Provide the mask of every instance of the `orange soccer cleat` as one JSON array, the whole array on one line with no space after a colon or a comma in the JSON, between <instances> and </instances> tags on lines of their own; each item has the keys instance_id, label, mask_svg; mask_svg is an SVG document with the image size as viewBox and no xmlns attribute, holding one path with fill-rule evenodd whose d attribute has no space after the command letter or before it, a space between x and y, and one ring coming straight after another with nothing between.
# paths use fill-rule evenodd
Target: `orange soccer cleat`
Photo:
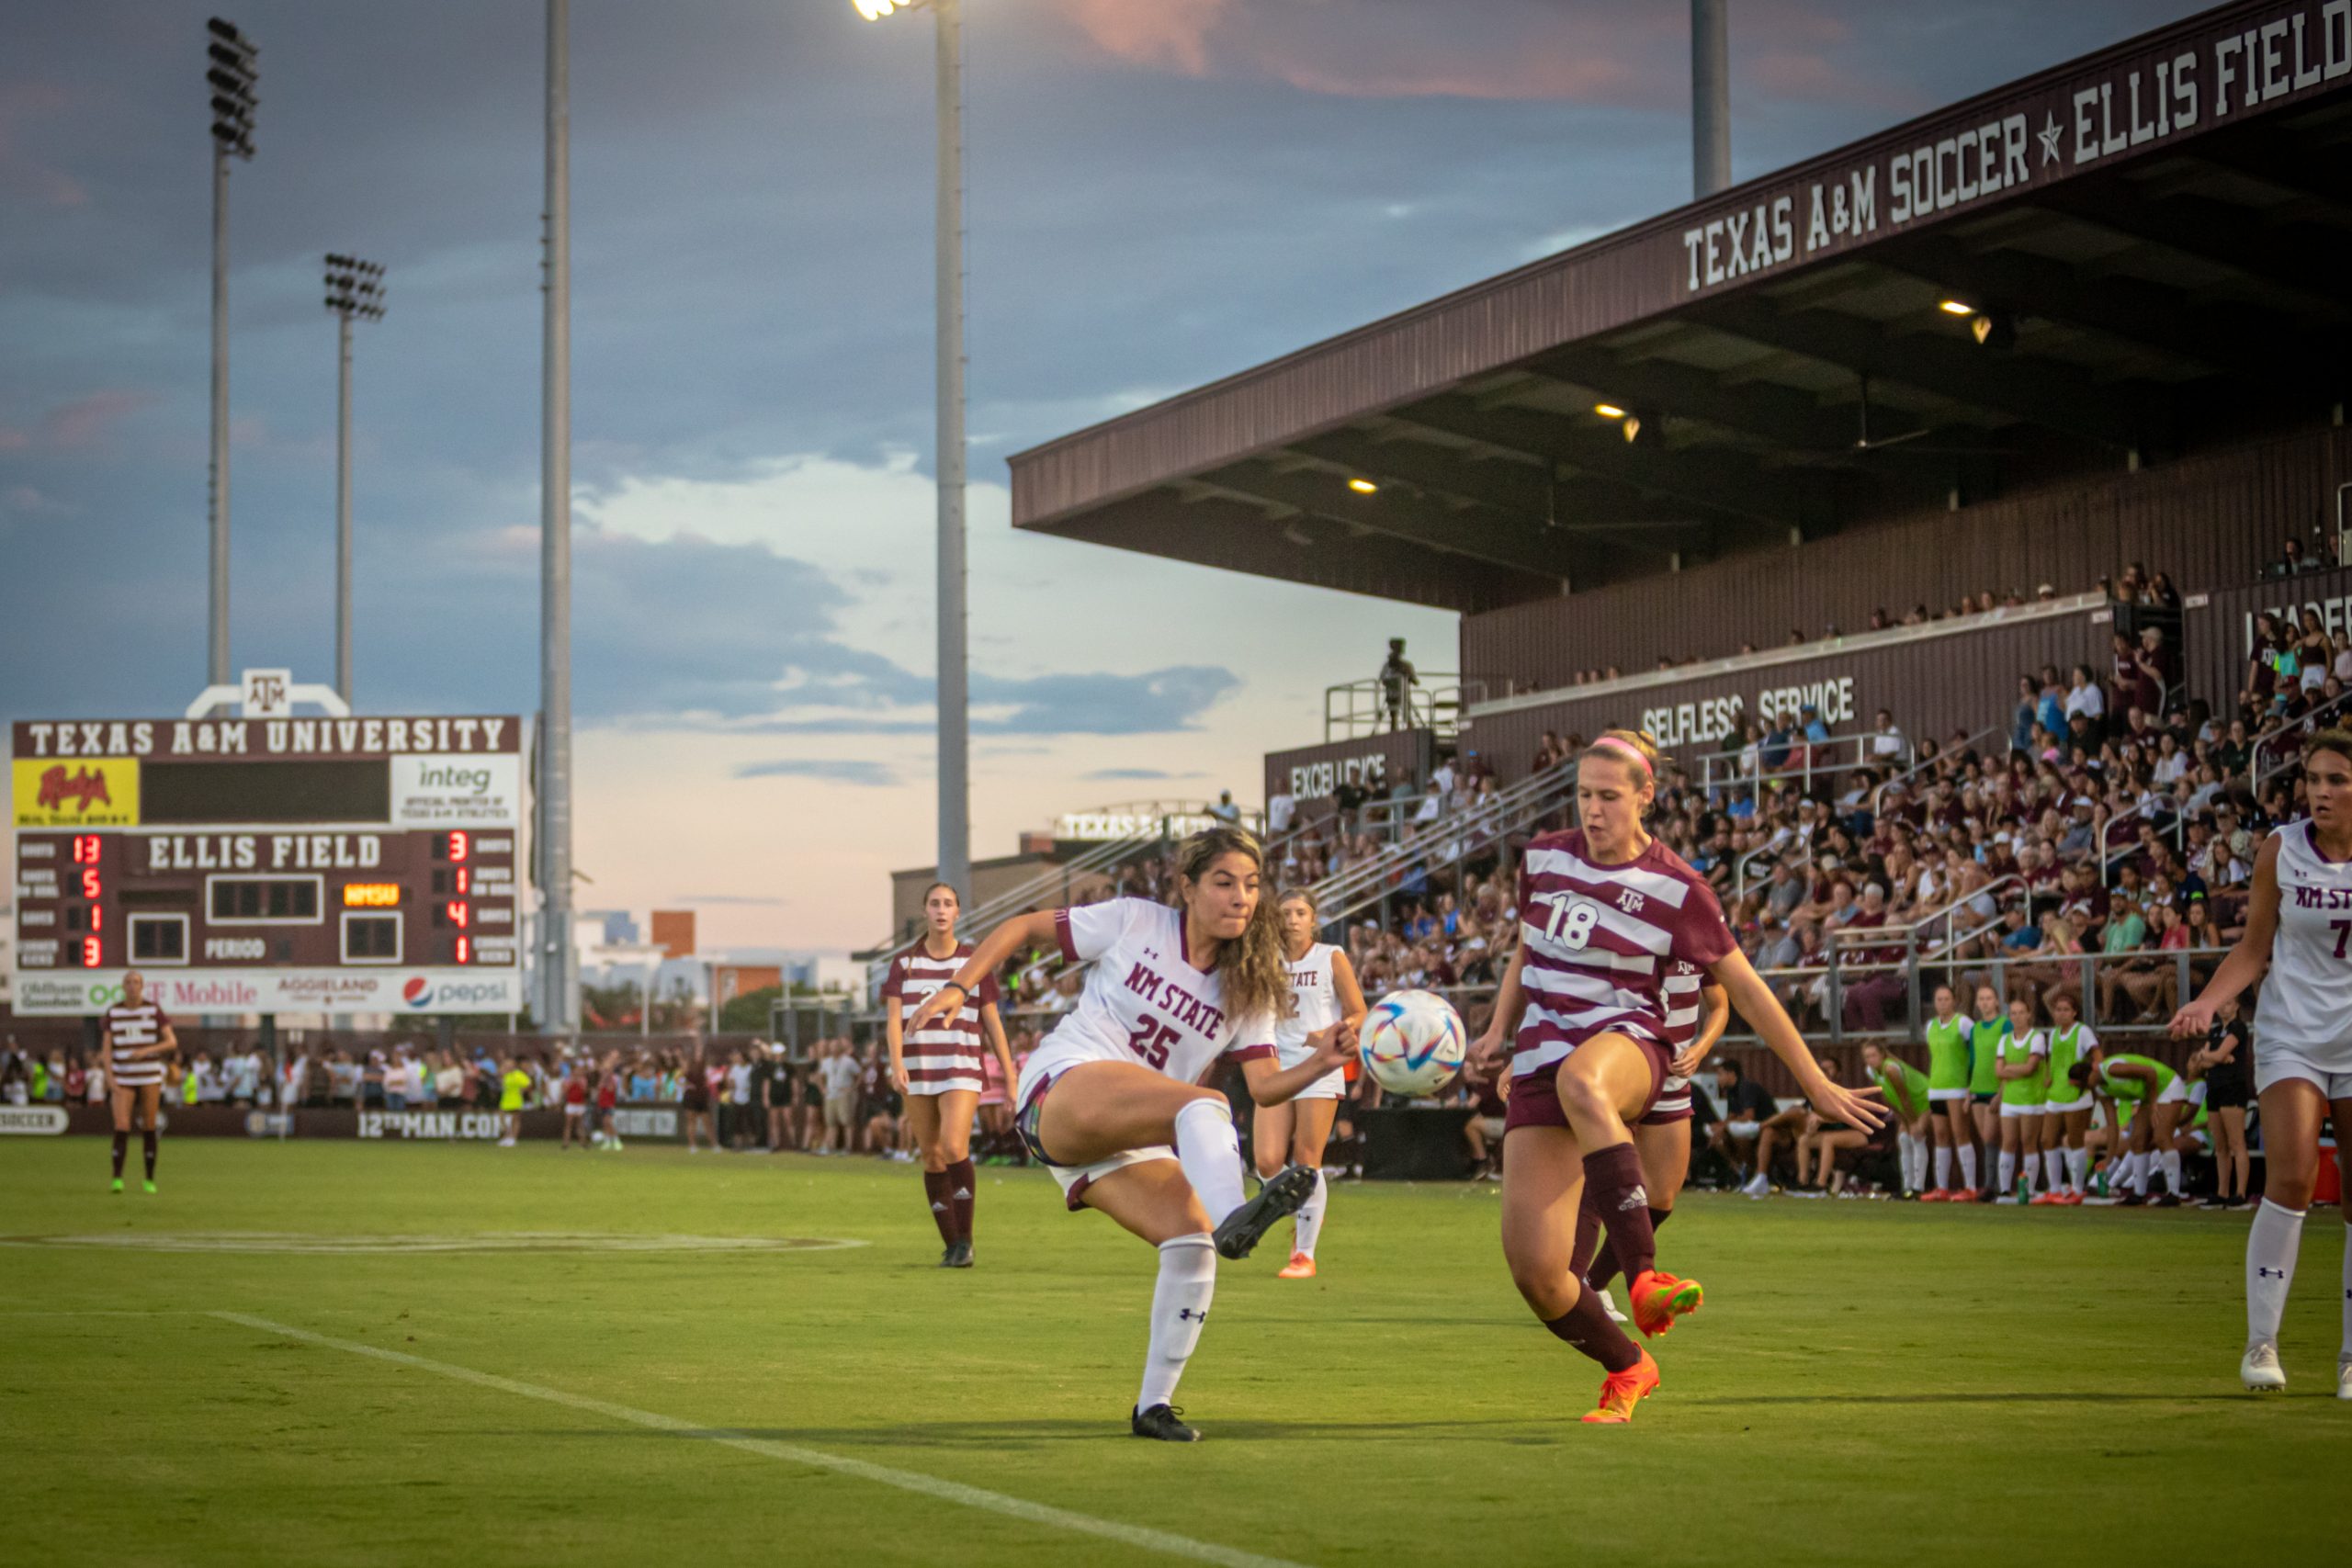
<instances>
[{"instance_id":1,"label":"orange soccer cleat","mask_svg":"<svg viewBox=\"0 0 2352 1568\"><path fill-rule=\"evenodd\" d=\"M1920 1194L1918 1201L1922 1202L1933 1202L1941 1203L1952 1201L1953 1193L1949 1190L1938 1188Z\"/></svg>"},{"instance_id":2,"label":"orange soccer cleat","mask_svg":"<svg viewBox=\"0 0 2352 1568\"><path fill-rule=\"evenodd\" d=\"M1277 1279L1303 1279L1315 1277L1317 1273L1316 1261L1312 1256L1302 1252L1294 1252L1286 1265L1277 1272Z\"/></svg>"},{"instance_id":3,"label":"orange soccer cleat","mask_svg":"<svg viewBox=\"0 0 2352 1568\"><path fill-rule=\"evenodd\" d=\"M1641 1351L1637 1364L1624 1371L1606 1375L1602 1385L1598 1407L1580 1418L1584 1424L1629 1424L1635 1405L1657 1388L1661 1379L1656 1363L1646 1351Z\"/></svg>"},{"instance_id":4,"label":"orange soccer cleat","mask_svg":"<svg viewBox=\"0 0 2352 1568\"><path fill-rule=\"evenodd\" d=\"M1676 1318L1695 1311L1703 1303L1703 1290L1696 1281L1684 1280L1653 1269L1645 1271L1629 1285L1629 1309L1634 1321L1645 1337L1657 1337L1670 1331Z\"/></svg>"},{"instance_id":5,"label":"orange soccer cleat","mask_svg":"<svg viewBox=\"0 0 2352 1568\"><path fill-rule=\"evenodd\" d=\"M2029 1206L2050 1206L2064 1202L2063 1196L2053 1191L2043 1191L2028 1200Z\"/></svg>"}]
</instances>

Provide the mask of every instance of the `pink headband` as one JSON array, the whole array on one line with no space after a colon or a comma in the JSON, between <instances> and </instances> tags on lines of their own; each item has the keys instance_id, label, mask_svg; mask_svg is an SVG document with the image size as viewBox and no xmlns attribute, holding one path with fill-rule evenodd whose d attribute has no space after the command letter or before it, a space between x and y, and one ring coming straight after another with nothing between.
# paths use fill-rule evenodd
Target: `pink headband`
<instances>
[{"instance_id":1,"label":"pink headband","mask_svg":"<svg viewBox=\"0 0 2352 1568\"><path fill-rule=\"evenodd\" d=\"M1591 742L1591 749L1609 749L1624 756L1638 764L1645 774L1654 773L1650 761L1637 747L1615 736L1604 735Z\"/></svg>"}]
</instances>

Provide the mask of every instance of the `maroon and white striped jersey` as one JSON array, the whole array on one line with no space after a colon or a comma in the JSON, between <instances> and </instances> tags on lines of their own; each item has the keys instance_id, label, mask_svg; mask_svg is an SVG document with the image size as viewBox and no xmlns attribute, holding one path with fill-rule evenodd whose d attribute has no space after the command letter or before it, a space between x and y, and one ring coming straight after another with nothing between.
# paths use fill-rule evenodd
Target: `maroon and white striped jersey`
<instances>
[{"instance_id":1,"label":"maroon and white striped jersey","mask_svg":"<svg viewBox=\"0 0 2352 1568\"><path fill-rule=\"evenodd\" d=\"M1689 1011L1683 1042L1696 1030L1699 976L1694 976L1686 998L1679 986L1669 992L1670 973L1678 960L1703 971L1735 949L1713 888L1683 861L1656 839L1634 861L1620 865L1600 864L1589 858L1581 829L1538 837L1524 851L1517 902L1522 924L1521 984L1528 1002L1514 1044L1513 1075L1526 1076L1555 1065L1593 1034L1614 1030L1670 1046L1675 1028L1668 1014Z\"/></svg>"},{"instance_id":2,"label":"maroon and white striped jersey","mask_svg":"<svg viewBox=\"0 0 2352 1568\"><path fill-rule=\"evenodd\" d=\"M980 1008L999 1001L997 979L985 976L957 1010L902 1037L902 1057L910 1093L934 1095L955 1089L981 1091L984 1043ZM964 942L947 958L932 958L922 943L894 958L882 987L882 997L900 999L905 1018L956 974L975 951L972 943Z\"/></svg>"},{"instance_id":3,"label":"maroon and white striped jersey","mask_svg":"<svg viewBox=\"0 0 2352 1568\"><path fill-rule=\"evenodd\" d=\"M135 1007L120 1001L107 1007L102 1014L102 1023L109 1043L109 1070L114 1086L132 1088L161 1085L165 1077L163 1057L132 1058L123 1053L159 1044L171 1020L151 998Z\"/></svg>"},{"instance_id":4,"label":"maroon and white striped jersey","mask_svg":"<svg viewBox=\"0 0 2352 1568\"><path fill-rule=\"evenodd\" d=\"M1677 1055L1688 1048L1698 1033L1702 1010L1702 988L1707 976L1689 959L1676 958L1668 965L1660 994L1666 1009L1664 1043Z\"/></svg>"}]
</instances>

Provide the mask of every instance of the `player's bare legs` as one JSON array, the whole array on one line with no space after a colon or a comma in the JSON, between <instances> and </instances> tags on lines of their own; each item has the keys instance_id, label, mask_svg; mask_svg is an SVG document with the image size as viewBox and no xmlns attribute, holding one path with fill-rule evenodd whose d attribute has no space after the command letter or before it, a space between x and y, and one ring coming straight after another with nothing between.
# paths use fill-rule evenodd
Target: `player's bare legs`
<instances>
[{"instance_id":1,"label":"player's bare legs","mask_svg":"<svg viewBox=\"0 0 2352 1568\"><path fill-rule=\"evenodd\" d=\"M1227 1100L1214 1090L1173 1080L1139 1064L1089 1060L1072 1066L1055 1078L1040 1107L1038 1142L1057 1165L1089 1166L1136 1149L1169 1144L1176 1149L1182 1171L1215 1225L1216 1247L1227 1258L1244 1258L1275 1219L1295 1212L1312 1187L1312 1178L1301 1172L1295 1181L1286 1174L1266 1183L1255 1199L1246 1197L1238 1140Z\"/></svg>"},{"instance_id":2,"label":"player's bare legs","mask_svg":"<svg viewBox=\"0 0 2352 1568\"><path fill-rule=\"evenodd\" d=\"M948 1089L937 1094L909 1093L905 1098L907 1127L918 1150L927 1191L954 1267L970 1264L971 1221L975 1210L977 1177L969 1164L970 1130L980 1095L976 1090Z\"/></svg>"},{"instance_id":3,"label":"player's bare legs","mask_svg":"<svg viewBox=\"0 0 2352 1568\"><path fill-rule=\"evenodd\" d=\"M1501 1199L1501 1242L1515 1286L1538 1318L1556 1337L1601 1365L1606 1374L1599 1416L1609 1409L1611 1392L1618 1392L1622 1407L1615 1420L1657 1384L1656 1363L1607 1316L1599 1292L1583 1289L1571 1266L1577 1221L1584 1194L1586 1162L1572 1129L1526 1124L1506 1132Z\"/></svg>"},{"instance_id":4,"label":"player's bare legs","mask_svg":"<svg viewBox=\"0 0 2352 1568\"><path fill-rule=\"evenodd\" d=\"M1328 1203L1328 1186L1321 1174L1326 1149L1340 1103L1335 1098L1296 1100L1281 1106L1258 1108L1261 1118L1270 1111L1286 1111L1290 1122L1280 1144L1252 1142L1261 1179L1268 1179L1286 1163L1314 1174L1314 1190L1295 1216L1295 1239L1291 1260L1278 1273L1279 1278L1312 1278L1317 1272L1316 1251ZM1261 1122L1259 1137L1265 1136Z\"/></svg>"},{"instance_id":5,"label":"player's bare legs","mask_svg":"<svg viewBox=\"0 0 2352 1568\"><path fill-rule=\"evenodd\" d=\"M1977 1179L1972 1107L1965 1097L1938 1101L1931 1113L1932 1128L1941 1142L1935 1160L1935 1190L1951 1196L1973 1192ZM1959 1187L1951 1186L1950 1174L1956 1160L1962 1178Z\"/></svg>"},{"instance_id":6,"label":"player's bare legs","mask_svg":"<svg viewBox=\"0 0 2352 1568\"><path fill-rule=\"evenodd\" d=\"M1696 1284L1656 1271L1656 1245L1641 1165L1625 1117L1638 1117L1656 1091L1660 1067L1649 1045L1622 1033L1603 1032L1584 1043L1560 1064L1555 1079L1557 1096L1581 1154L1583 1177L1591 1185L1593 1203L1603 1224L1611 1228L1620 1262L1627 1275L1631 1315L1647 1336L1668 1331L1675 1317L1697 1309L1703 1297Z\"/></svg>"},{"instance_id":7,"label":"player's bare legs","mask_svg":"<svg viewBox=\"0 0 2352 1568\"><path fill-rule=\"evenodd\" d=\"M2241 1371L2247 1387L2261 1390L2283 1389L2285 1381L2277 1360L2277 1337L2296 1267L2304 1219L2315 1190L2320 1157L2319 1136L2323 1122L2331 1118L2339 1150L2352 1134L2352 1100L2327 1100L2317 1085L2301 1078L2286 1078L2260 1091L2261 1123L2265 1133L2267 1180L2248 1236L2245 1267L2247 1347ZM2347 1220L2345 1273L2345 1320L2338 1368L2339 1393L2345 1385L2346 1367L2352 1364L2352 1220Z\"/></svg>"}]
</instances>

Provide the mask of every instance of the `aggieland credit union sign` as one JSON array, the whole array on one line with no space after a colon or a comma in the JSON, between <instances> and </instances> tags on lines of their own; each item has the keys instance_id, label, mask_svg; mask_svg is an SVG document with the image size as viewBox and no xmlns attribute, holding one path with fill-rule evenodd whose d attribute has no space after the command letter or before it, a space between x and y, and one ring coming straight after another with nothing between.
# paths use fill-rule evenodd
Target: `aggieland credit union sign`
<instances>
[{"instance_id":1,"label":"aggieland credit union sign","mask_svg":"<svg viewBox=\"0 0 2352 1568\"><path fill-rule=\"evenodd\" d=\"M2352 76L2352 0L2304 0L2299 4L2236 6L2156 34L2059 83L2031 83L1917 123L1915 136L1898 136L1844 164L1804 173L1689 223L1680 232L1679 292L1687 298L1830 254L2018 190L2060 181L2105 163L2285 105Z\"/></svg>"}]
</instances>

